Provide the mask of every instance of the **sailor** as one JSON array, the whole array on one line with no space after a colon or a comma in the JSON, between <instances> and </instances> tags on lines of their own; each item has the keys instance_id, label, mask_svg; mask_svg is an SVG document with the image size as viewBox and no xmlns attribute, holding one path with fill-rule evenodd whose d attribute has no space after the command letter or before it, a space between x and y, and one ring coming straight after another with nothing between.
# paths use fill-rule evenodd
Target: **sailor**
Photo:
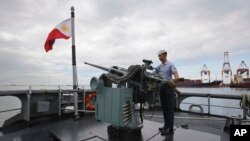
<instances>
[{"instance_id":1,"label":"sailor","mask_svg":"<svg viewBox=\"0 0 250 141\"><path fill-rule=\"evenodd\" d=\"M174 132L174 127L173 129L174 123L174 116L175 100L175 96L176 98L174 91L170 86L166 85L162 85L160 89L160 96L163 113L164 119L164 126L158 129L161 131L161 135L166 135L173 134ZM160 59L161 63L160 65L156 67L155 72L160 75L163 79L170 81L176 82L179 76L178 77L178 72L174 64L168 61L167 58L167 51L165 50L160 50L158 53L159 61ZM174 79L171 77L174 76Z\"/></svg>"}]
</instances>

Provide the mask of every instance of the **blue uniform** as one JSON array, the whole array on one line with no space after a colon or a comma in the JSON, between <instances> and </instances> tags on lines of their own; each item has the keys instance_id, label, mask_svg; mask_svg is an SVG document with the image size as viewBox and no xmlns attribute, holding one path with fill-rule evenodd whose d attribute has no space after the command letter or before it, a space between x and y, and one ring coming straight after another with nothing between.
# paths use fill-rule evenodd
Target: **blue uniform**
<instances>
[{"instance_id":1,"label":"blue uniform","mask_svg":"<svg viewBox=\"0 0 250 141\"><path fill-rule=\"evenodd\" d=\"M177 70L174 64L170 62L166 61L167 62L163 63L156 67L156 73L160 74L160 75L163 79L171 81L172 79L172 77L173 73L177 71Z\"/></svg>"},{"instance_id":2,"label":"blue uniform","mask_svg":"<svg viewBox=\"0 0 250 141\"><path fill-rule=\"evenodd\" d=\"M165 124L163 125L167 128L173 129L174 121L174 117L175 99L175 94L173 90L173 89L166 85L163 85L160 90L160 96L163 113L164 119ZM173 63L169 62L166 61L166 62L157 66L156 71L157 74L161 74L160 75L163 79L171 81L173 79L172 76L177 70Z\"/></svg>"}]
</instances>

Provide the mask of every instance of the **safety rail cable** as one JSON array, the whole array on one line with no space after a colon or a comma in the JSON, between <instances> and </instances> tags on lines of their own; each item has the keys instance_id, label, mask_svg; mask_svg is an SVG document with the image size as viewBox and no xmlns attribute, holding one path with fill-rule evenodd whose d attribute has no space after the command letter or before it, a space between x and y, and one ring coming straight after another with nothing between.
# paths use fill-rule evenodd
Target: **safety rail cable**
<instances>
[{"instance_id":1,"label":"safety rail cable","mask_svg":"<svg viewBox=\"0 0 250 141\"><path fill-rule=\"evenodd\" d=\"M183 104L190 104L188 105L194 104L202 106L206 106L215 107L228 108L238 109L242 109L244 108L236 107L227 106L215 105L211 105L201 104L193 103L185 102L180 103Z\"/></svg>"},{"instance_id":2,"label":"safety rail cable","mask_svg":"<svg viewBox=\"0 0 250 141\"><path fill-rule=\"evenodd\" d=\"M12 109L0 111L0 113L9 112L14 111L21 110L21 108L14 108L16 109Z\"/></svg>"}]
</instances>

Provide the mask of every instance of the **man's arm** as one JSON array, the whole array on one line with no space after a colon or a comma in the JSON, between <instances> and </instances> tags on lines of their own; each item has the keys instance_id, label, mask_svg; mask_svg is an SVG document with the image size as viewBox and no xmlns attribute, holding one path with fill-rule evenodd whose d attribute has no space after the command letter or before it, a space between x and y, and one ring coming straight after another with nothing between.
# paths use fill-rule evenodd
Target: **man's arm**
<instances>
[{"instance_id":1,"label":"man's arm","mask_svg":"<svg viewBox=\"0 0 250 141\"><path fill-rule=\"evenodd\" d=\"M174 78L175 80L179 78L179 76L178 71L175 71L173 75L174 75Z\"/></svg>"},{"instance_id":2,"label":"man's arm","mask_svg":"<svg viewBox=\"0 0 250 141\"><path fill-rule=\"evenodd\" d=\"M172 64L171 69L173 76L174 74L174 78L173 82L175 82L176 83L179 77L178 71L177 70L174 64Z\"/></svg>"},{"instance_id":3,"label":"man's arm","mask_svg":"<svg viewBox=\"0 0 250 141\"><path fill-rule=\"evenodd\" d=\"M178 71L176 71L172 74L174 75L174 80L172 80L176 83L178 80L179 76Z\"/></svg>"},{"instance_id":4,"label":"man's arm","mask_svg":"<svg viewBox=\"0 0 250 141\"><path fill-rule=\"evenodd\" d=\"M154 67L153 74L158 74L159 72L159 67L161 66L157 66L155 69Z\"/></svg>"}]
</instances>

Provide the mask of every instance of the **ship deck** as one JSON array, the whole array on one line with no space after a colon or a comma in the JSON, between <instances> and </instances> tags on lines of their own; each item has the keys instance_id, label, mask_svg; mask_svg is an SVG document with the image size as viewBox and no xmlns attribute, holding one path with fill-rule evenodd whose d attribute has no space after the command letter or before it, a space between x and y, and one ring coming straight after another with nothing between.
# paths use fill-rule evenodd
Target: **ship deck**
<instances>
[{"instance_id":1,"label":"ship deck","mask_svg":"<svg viewBox=\"0 0 250 141\"><path fill-rule=\"evenodd\" d=\"M144 120L143 124L144 126L141 131L141 133L127 134L118 136L114 135L109 135L107 131L107 127L109 124L99 121L95 120L93 113L85 114L75 121L72 116L66 116L59 119L57 118L44 119L39 121L35 121L27 123L17 123L11 126L2 128L0 130L0 141L40 141L50 140L59 141L135 141L133 140L140 141L184 141L182 140L189 141L198 140L207 141L229 141L229 135L228 131L224 131L223 128L225 123L225 119L219 118L210 118L206 116L187 113L175 113L175 123L176 127L174 135L162 136L158 130L163 124L162 114L160 110L156 110L154 116L150 119ZM150 115L152 112L145 112L145 115Z\"/></svg>"}]
</instances>

